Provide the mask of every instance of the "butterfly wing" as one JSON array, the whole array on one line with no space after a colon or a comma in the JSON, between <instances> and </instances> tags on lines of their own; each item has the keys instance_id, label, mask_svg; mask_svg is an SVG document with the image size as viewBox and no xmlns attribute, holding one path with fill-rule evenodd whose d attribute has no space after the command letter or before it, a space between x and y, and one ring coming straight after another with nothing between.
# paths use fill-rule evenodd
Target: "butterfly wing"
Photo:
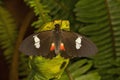
<instances>
[{"instance_id":1,"label":"butterfly wing","mask_svg":"<svg viewBox=\"0 0 120 80\"><path fill-rule=\"evenodd\" d=\"M97 52L97 48L96 48L95 44L88 39L83 36L80 35L76 33L67 31L61 31L61 42L65 43L64 44L65 49L65 53L60 54L62 55L62 56L67 58L68 57L72 58L73 57L87 57L96 53ZM76 41L79 37L81 40L81 44L77 47L79 48L78 50L76 46L78 45L76 42Z\"/></svg>"},{"instance_id":2,"label":"butterfly wing","mask_svg":"<svg viewBox=\"0 0 120 80\"><path fill-rule=\"evenodd\" d=\"M27 55L39 55L45 57L49 57L51 58L56 55L52 52L51 53L50 49L51 44L53 41L52 37L53 39L53 35L52 31L45 31L35 34L33 34L28 37L24 40L20 46L20 48L19 48L21 52L25 53ZM37 37L36 41L39 41L37 42L36 43L38 44L35 44L35 38L34 36L37 36L36 39ZM37 45L38 45L38 47L34 46Z\"/></svg>"}]
</instances>

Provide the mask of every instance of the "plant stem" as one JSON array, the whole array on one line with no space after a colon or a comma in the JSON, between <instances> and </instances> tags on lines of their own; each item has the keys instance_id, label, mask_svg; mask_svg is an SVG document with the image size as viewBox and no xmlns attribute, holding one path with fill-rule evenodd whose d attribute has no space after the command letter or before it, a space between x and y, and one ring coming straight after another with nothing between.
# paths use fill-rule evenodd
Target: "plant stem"
<instances>
[{"instance_id":1,"label":"plant stem","mask_svg":"<svg viewBox=\"0 0 120 80\"><path fill-rule=\"evenodd\" d=\"M9 80L20 80L18 79L19 77L18 72L19 58L19 49L18 51L19 45L20 45L22 41L26 31L32 19L33 19L34 15L32 11L30 11L24 19L19 31L18 36L16 42L16 44L14 50L12 61L10 69L9 78Z\"/></svg>"},{"instance_id":2,"label":"plant stem","mask_svg":"<svg viewBox=\"0 0 120 80\"><path fill-rule=\"evenodd\" d=\"M69 69L67 68L65 69L67 74L69 78L69 80L74 80L71 74L70 73Z\"/></svg>"}]
</instances>

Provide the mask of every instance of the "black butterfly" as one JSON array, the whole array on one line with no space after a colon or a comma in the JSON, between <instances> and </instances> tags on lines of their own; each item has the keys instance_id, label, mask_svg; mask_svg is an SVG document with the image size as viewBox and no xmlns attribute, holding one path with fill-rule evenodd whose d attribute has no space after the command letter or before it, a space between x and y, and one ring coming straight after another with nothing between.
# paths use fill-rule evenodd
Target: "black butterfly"
<instances>
[{"instance_id":1,"label":"black butterfly","mask_svg":"<svg viewBox=\"0 0 120 80\"><path fill-rule=\"evenodd\" d=\"M33 34L26 38L22 43L20 47L20 51L26 54L27 55L37 55L42 56L46 58L52 58L57 55L59 54L63 57L65 58L82 57L88 57L88 56L96 53L97 52L97 48L96 48L95 44L88 39L83 36L73 32L69 31L61 30L60 27L62 27L58 24L55 24L55 26L54 30L43 31L36 34Z\"/></svg>"}]
</instances>

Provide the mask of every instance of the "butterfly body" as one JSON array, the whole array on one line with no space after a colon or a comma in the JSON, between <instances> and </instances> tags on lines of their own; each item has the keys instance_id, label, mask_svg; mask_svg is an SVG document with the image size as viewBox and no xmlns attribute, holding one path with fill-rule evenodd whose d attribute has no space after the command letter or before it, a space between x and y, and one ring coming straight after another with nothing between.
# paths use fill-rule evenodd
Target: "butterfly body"
<instances>
[{"instance_id":1,"label":"butterfly body","mask_svg":"<svg viewBox=\"0 0 120 80\"><path fill-rule=\"evenodd\" d=\"M55 48L54 51L55 49L55 54L58 54L60 50L61 37L61 31L59 26L57 24L54 30L53 31L53 35L52 33L53 37L53 42L55 45L54 44Z\"/></svg>"},{"instance_id":2,"label":"butterfly body","mask_svg":"<svg viewBox=\"0 0 120 80\"><path fill-rule=\"evenodd\" d=\"M37 55L42 56L48 58L52 58L59 54L63 57L65 58L82 57L82 56L85 57L90 56L88 55L95 54L97 52L97 48L96 48L95 44L88 39L83 36L78 34L74 32L62 30L59 28L62 27L58 24L55 24L53 30L43 31L40 32L36 34L31 35L23 41L20 47L20 51L21 51L26 54L29 55Z\"/></svg>"}]
</instances>

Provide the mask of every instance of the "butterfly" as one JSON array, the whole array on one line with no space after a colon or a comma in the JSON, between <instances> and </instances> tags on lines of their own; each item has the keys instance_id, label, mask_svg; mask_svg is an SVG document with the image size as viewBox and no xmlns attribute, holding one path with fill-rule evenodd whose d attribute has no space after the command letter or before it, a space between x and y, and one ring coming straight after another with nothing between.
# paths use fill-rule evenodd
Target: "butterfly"
<instances>
[{"instance_id":1,"label":"butterfly","mask_svg":"<svg viewBox=\"0 0 120 80\"><path fill-rule=\"evenodd\" d=\"M52 58L56 56L56 55L60 55L65 58L83 57L87 57L96 53L97 52L97 48L95 44L90 40L84 36L74 32L64 30L60 29L60 24L55 24L53 30L42 31L38 33L33 34L29 36L24 40L23 41L20 46L20 48L19 48L21 52L25 53L27 55L36 55L41 56L47 58Z\"/></svg>"}]
</instances>

